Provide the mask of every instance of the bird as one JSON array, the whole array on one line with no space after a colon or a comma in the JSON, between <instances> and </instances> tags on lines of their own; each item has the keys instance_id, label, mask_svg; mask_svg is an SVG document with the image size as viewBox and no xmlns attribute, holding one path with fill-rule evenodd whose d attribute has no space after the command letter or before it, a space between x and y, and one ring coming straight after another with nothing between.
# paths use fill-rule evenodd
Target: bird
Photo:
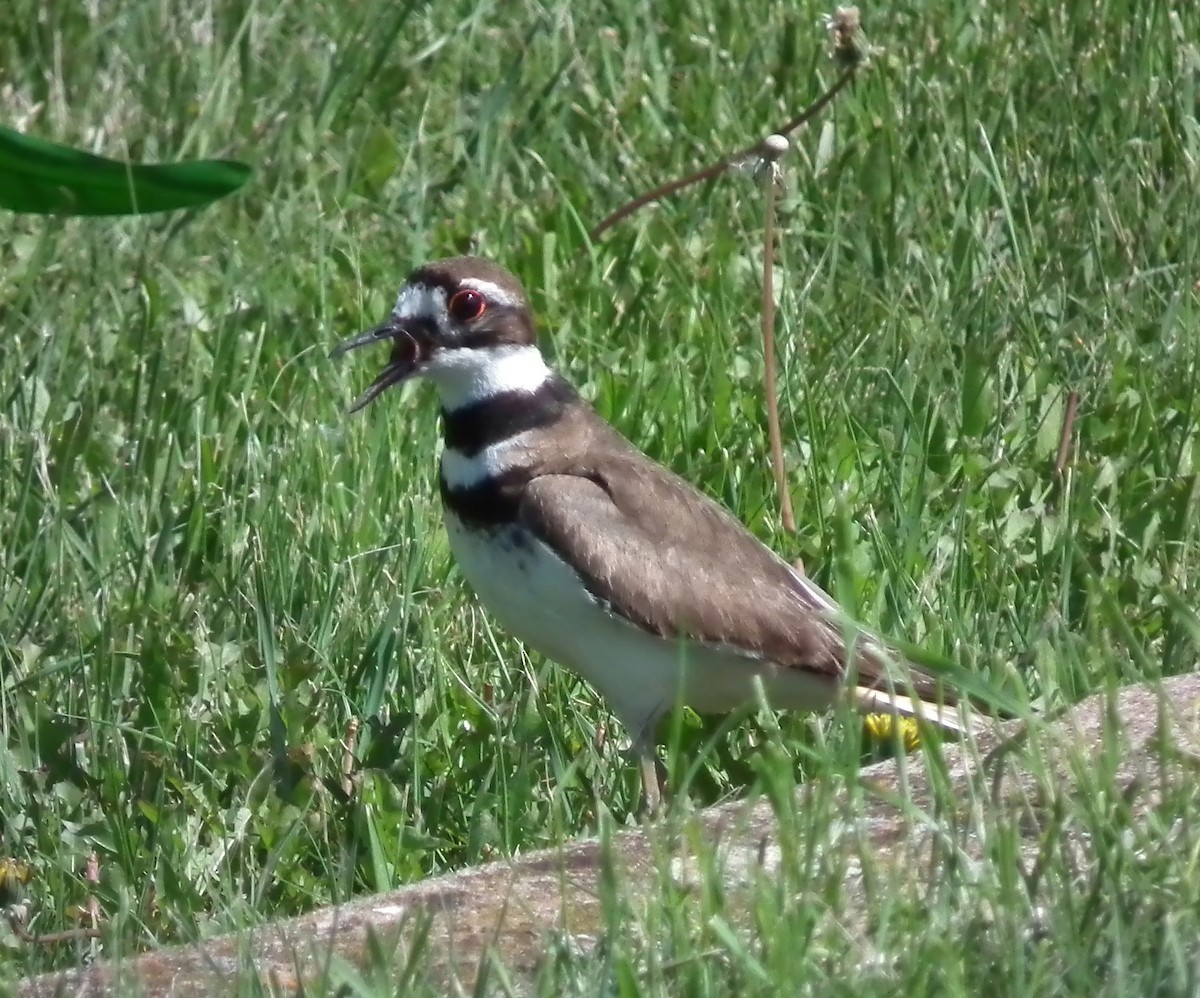
<instances>
[{"instance_id":1,"label":"bird","mask_svg":"<svg viewBox=\"0 0 1200 998\"><path fill-rule=\"evenodd\" d=\"M642 775L642 807L653 814L663 805L655 736L662 718L681 702L700 713L727 713L757 701L760 690L772 708L806 711L826 710L845 697L859 711L913 717L961 735L969 722L953 691L885 647L881 639L854 624L827 593L764 544L718 502L641 451L598 413L543 357L528 296L517 277L490 259L462 255L425 263L410 273L384 323L336 345L331 357L380 343L391 346L387 364L348 411L362 410L389 389L417 377L433 383L440 406L443 444L438 485L450 547L457 566L485 608L513 637L589 682L627 731Z\"/></svg>"}]
</instances>

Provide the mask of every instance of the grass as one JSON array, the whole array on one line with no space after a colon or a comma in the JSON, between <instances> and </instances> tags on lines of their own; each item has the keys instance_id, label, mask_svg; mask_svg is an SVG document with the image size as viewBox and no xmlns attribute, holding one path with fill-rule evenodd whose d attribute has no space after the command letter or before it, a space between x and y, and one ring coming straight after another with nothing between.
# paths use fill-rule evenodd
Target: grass
<instances>
[{"instance_id":1,"label":"grass","mask_svg":"<svg viewBox=\"0 0 1200 998\"><path fill-rule=\"evenodd\" d=\"M780 206L779 317L784 433L799 534L781 532L767 451L758 330L762 198L752 178L731 176L632 218L592 248L583 233L627 197L756 139L829 81L816 5L681 3L305 3L43 5L15 0L0 38L0 85L8 123L52 139L144 160L224 154L253 160L257 177L246 194L184 219L0 221L0 725L0 852L35 865L36 929L61 929L94 892L107 918L110 954L213 934L585 833L636 809L637 781L613 752L618 734L589 690L496 632L453 573L435 499L436 422L430 398L406 389L348 421L342 411L374 369L325 359L331 344L384 316L406 271L428 257L473 249L501 259L527 282L553 359L639 445L731 506L760 537L829 586L865 622L917 642L1052 711L1100 688L1194 670L1197 538L1198 245L1200 20L1186 5L904 2L864 11L869 35L886 52L784 160L789 186ZM717 896L663 899L622 926L602 956L563 956L544 986L632 993L919 993L1187 993L1196 987L1199 918L1185 850L1167 843L1135 863L1115 813L1086 819L1109 862L1094 889L1063 878L1050 888L1047 945L1029 943L1002 859L947 884L934 909L881 909L878 960L813 929L805 898L836 890L836 869L809 881L788 865L751 920L731 928ZM706 754L688 792L697 804L856 762L840 749L820 762L836 721L788 718L739 726ZM76 948L32 949L0 935L0 980L78 961ZM1052 474L1068 391L1082 398L1068 476ZM684 719L673 764L684 769L715 728ZM358 720L358 791L341 793L342 737ZM1171 799L1181 822L1200 818L1195 792ZM800 833L817 842L833 815L815 815ZM81 877L91 852L102 862L94 890Z\"/></svg>"}]
</instances>

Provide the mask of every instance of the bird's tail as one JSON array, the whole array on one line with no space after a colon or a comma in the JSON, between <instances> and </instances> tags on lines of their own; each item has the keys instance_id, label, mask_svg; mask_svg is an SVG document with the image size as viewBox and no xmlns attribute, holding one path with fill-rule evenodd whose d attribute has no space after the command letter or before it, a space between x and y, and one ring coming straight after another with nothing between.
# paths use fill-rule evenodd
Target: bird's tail
<instances>
[{"instance_id":1,"label":"bird's tail","mask_svg":"<svg viewBox=\"0 0 1200 998\"><path fill-rule=\"evenodd\" d=\"M964 701L953 703L937 703L901 694L891 690L856 686L852 700L854 708L865 714L879 713L913 718L924 723L931 724L948 733L960 736L969 735L973 731L970 706Z\"/></svg>"},{"instance_id":2,"label":"bird's tail","mask_svg":"<svg viewBox=\"0 0 1200 998\"><path fill-rule=\"evenodd\" d=\"M863 714L881 714L912 718L957 736L967 735L977 730L972 724L972 711L967 699L888 647L886 642L847 618L834 600L818 585L801 572L789 566L795 591L807 608L825 619L831 636L845 649L844 636L851 632L856 633L849 643L853 649L857 678L862 681L855 685L851 699L854 707ZM912 695L901 693L906 688Z\"/></svg>"}]
</instances>

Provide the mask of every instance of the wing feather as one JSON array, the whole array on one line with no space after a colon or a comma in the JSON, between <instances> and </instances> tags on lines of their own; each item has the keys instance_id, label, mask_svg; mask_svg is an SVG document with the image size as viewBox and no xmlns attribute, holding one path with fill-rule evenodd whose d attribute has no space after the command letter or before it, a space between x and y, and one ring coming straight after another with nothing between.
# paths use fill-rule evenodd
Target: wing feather
<instances>
[{"instance_id":1,"label":"wing feather","mask_svg":"<svg viewBox=\"0 0 1200 998\"><path fill-rule=\"evenodd\" d=\"M831 598L766 547L722 507L666 470L632 458L621 461L606 460L604 469L593 468L540 476L528 484L519 508L520 521L558 551L565 553L594 596L650 632L672 639L683 638L736 649L747 656L838 677L844 674L847 659L846 634L855 632ZM858 685L869 688L912 687L921 697L933 693L932 680L913 669L907 679L894 675L894 659L862 631L854 653Z\"/></svg>"}]
</instances>

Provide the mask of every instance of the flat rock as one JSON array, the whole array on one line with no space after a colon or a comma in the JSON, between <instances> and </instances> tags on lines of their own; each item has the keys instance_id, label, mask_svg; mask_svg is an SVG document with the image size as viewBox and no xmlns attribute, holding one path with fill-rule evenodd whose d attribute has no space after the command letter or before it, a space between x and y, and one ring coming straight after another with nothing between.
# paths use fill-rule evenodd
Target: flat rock
<instances>
[{"instance_id":1,"label":"flat rock","mask_svg":"<svg viewBox=\"0 0 1200 998\"><path fill-rule=\"evenodd\" d=\"M606 925L602 897L613 870L625 899L657 891L664 874L685 887L715 860L736 907L737 893L780 861L781 842L792 842L768 800L726 804L689 816L684 827L647 826L613 834L607 844L591 839L464 871L246 931L86 968L28 978L16 987L20 998L124 995L205 996L256 974L273 993L299 991L302 984L331 980L339 967L366 967L383 956L402 967L415 933L423 938L420 976L470 991L486 959L499 958L513 983L532 982L552 940L593 946ZM1027 731L1012 721L965 743L943 745L934 765L924 751L874 764L837 786L816 782L799 788L790 818L806 814L806 802L816 793L836 802L835 819L817 844L828 867L837 872L836 899L827 915L850 931L869 932L866 919L877 891L928 890L920 872L936 869L939 855L960 865L980 859L999 810L1019 830L1022 876L1036 877L1044 829L1062 815L1062 800L1088 798L1119 802L1124 821L1137 823L1154 809L1175 780L1193 781L1200 758L1200 674L1090 697L1063 715ZM1086 830L1066 828L1056 839L1082 870L1091 857Z\"/></svg>"}]
</instances>

